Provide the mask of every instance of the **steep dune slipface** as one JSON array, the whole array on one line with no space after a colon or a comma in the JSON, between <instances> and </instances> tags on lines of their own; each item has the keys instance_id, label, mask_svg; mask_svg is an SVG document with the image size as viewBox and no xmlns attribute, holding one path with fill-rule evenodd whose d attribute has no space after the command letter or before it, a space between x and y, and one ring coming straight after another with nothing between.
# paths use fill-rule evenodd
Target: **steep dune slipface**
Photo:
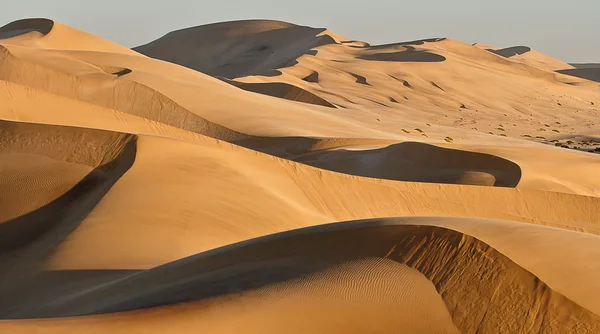
<instances>
[{"instance_id":1,"label":"steep dune slipface","mask_svg":"<svg viewBox=\"0 0 600 334\"><path fill-rule=\"evenodd\" d=\"M2 150L1 159L18 159L30 163L19 172L14 167L15 160L2 163L8 166L2 176L3 195L10 192L11 198L8 204L13 204L3 208L3 220L0 226L0 268L3 274L0 280L0 293L4 302L11 293L23 287L28 277L35 277L49 255L80 223L116 181L131 165L135 156L135 136L98 130L1 121L0 143ZM43 173L57 173L49 180L43 178ZM36 191L35 195L28 199L28 191ZM25 179L21 173L29 173L33 176ZM3 302L1 308L11 307ZM35 187L41 181L42 187Z\"/></svg>"},{"instance_id":2,"label":"steep dune slipface","mask_svg":"<svg viewBox=\"0 0 600 334\"><path fill-rule=\"evenodd\" d=\"M562 69L558 71L560 73L588 80L596 82L600 82L600 68L577 68L573 69Z\"/></svg>"},{"instance_id":3,"label":"steep dune slipface","mask_svg":"<svg viewBox=\"0 0 600 334\"><path fill-rule=\"evenodd\" d=\"M350 40L333 32L276 21L253 20L221 23L180 30L135 49L142 54L47 19L22 20L0 28L0 319L0 333L180 331L280 333L515 332L600 332L599 255L600 156L561 148L562 143L579 137L590 152L600 131L596 122L599 87L591 81L554 72L572 67L528 48L501 49L440 38L382 45Z\"/></svg>"},{"instance_id":4,"label":"steep dune slipface","mask_svg":"<svg viewBox=\"0 0 600 334\"><path fill-rule=\"evenodd\" d=\"M504 48L499 48L477 43L475 46L500 56L544 70L549 71L572 69L573 66L562 61L534 50L527 46L516 46Z\"/></svg>"},{"instance_id":5,"label":"steep dune slipface","mask_svg":"<svg viewBox=\"0 0 600 334\"><path fill-rule=\"evenodd\" d=\"M413 142L406 142L401 144L391 145L383 149L369 150L338 150L312 153L294 159L294 160L317 167L355 175L370 177L404 181L461 184L514 187L519 183L521 176L521 171L518 165L510 161L490 155L442 148L435 146Z\"/></svg>"},{"instance_id":6,"label":"steep dune slipface","mask_svg":"<svg viewBox=\"0 0 600 334\"><path fill-rule=\"evenodd\" d=\"M414 225L419 221L376 220L328 225L284 233L230 246L139 273L123 273L111 283L108 273L102 274L106 283L99 288L76 294L87 283L70 281L76 272L64 272L63 298L53 299L51 305L12 316L22 317L78 315L119 311L204 299L200 302L120 315L116 323L114 315L79 318L68 322L61 320L46 321L47 329L57 331L96 323L101 329L123 331L139 325L141 318L163 319L156 324L161 329L163 321L179 319L178 326L189 329L212 329L218 332L239 329L242 322L224 322L219 320L231 312L245 310L242 323L255 325L249 330L278 331L299 320L298 314L307 315L316 322L306 322L304 316L299 331L360 331L369 326L376 326L382 333L398 331L428 331L455 332L454 326L462 332L490 331L499 332L515 332L524 329L533 332L597 331L600 325L599 317L551 289L535 276L477 238L444 228ZM23 330L36 325L36 321L19 324L11 321L2 323L7 329ZM27 304L35 294L29 291L18 303ZM201 321L191 319L187 316L192 310L199 313ZM277 320L265 322L265 317L278 315ZM319 316L325 308L329 310L327 318ZM48 289L56 282L46 281ZM405 308L410 301L415 301L411 308ZM211 309L213 305L219 305L218 311ZM397 317L399 311L407 317ZM440 295L432 293L433 286ZM219 297L227 291L228 297ZM473 220L466 225L478 223Z\"/></svg>"},{"instance_id":7,"label":"steep dune slipface","mask_svg":"<svg viewBox=\"0 0 600 334\"><path fill-rule=\"evenodd\" d=\"M175 63L215 76L230 78L249 75L267 75L279 73L273 69L290 66L295 63L295 59L308 52L315 47L336 42L333 38L327 35L319 35L326 30L294 25L282 22L257 20L255 21L241 21L221 23L191 28L172 32L161 38L148 44L137 47L133 50L151 57Z\"/></svg>"},{"instance_id":8,"label":"steep dune slipface","mask_svg":"<svg viewBox=\"0 0 600 334\"><path fill-rule=\"evenodd\" d=\"M294 101L335 108L335 106L316 95L296 86L285 83L278 83L274 82L268 83L251 83L239 82L222 78L222 80L244 90Z\"/></svg>"},{"instance_id":9,"label":"steep dune slipface","mask_svg":"<svg viewBox=\"0 0 600 334\"><path fill-rule=\"evenodd\" d=\"M109 52L122 54L139 55L139 54L123 46L88 33L49 19L38 18L36 19L26 19L13 22L1 28L0 39L1 44L11 44L31 46L37 48L50 49L85 50L90 51Z\"/></svg>"},{"instance_id":10,"label":"steep dune slipface","mask_svg":"<svg viewBox=\"0 0 600 334\"><path fill-rule=\"evenodd\" d=\"M94 168L113 160L130 136L128 135L81 129L32 124L26 124L0 121L0 174L2 194L0 222L6 222L45 206L63 195L91 172Z\"/></svg>"},{"instance_id":11,"label":"steep dune slipface","mask_svg":"<svg viewBox=\"0 0 600 334\"><path fill-rule=\"evenodd\" d=\"M53 29L54 25L54 21L47 19L40 19L28 19L17 21L12 22L0 28L0 39L6 39L15 37L32 32L36 32L42 35L46 35Z\"/></svg>"}]
</instances>

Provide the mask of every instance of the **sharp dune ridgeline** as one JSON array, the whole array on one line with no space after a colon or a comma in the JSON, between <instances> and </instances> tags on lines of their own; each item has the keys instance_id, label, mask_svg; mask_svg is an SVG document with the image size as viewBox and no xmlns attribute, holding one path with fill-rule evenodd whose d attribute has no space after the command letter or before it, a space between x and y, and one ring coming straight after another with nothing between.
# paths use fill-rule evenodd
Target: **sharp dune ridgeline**
<instances>
[{"instance_id":1,"label":"sharp dune ridgeline","mask_svg":"<svg viewBox=\"0 0 600 334\"><path fill-rule=\"evenodd\" d=\"M352 40L329 30L264 19L217 23L175 31L133 50L47 18L19 20L0 28L0 333L163 333L168 332L265 333L600 333L600 153L600 87L595 64L569 64L525 46L502 47L437 38L381 45Z\"/></svg>"}]
</instances>

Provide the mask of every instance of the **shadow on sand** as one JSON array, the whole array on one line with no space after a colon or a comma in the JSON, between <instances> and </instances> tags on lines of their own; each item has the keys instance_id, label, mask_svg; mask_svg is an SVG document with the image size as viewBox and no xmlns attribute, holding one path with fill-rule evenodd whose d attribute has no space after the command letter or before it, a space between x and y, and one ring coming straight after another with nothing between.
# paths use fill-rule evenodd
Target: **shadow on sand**
<instances>
[{"instance_id":1,"label":"shadow on sand","mask_svg":"<svg viewBox=\"0 0 600 334\"><path fill-rule=\"evenodd\" d=\"M14 37L25 34L31 32L36 31L44 35L48 34L52 29L54 25L54 21L48 19L40 18L34 18L30 19L26 19L15 21L4 26L0 28L0 39L6 39Z\"/></svg>"}]
</instances>

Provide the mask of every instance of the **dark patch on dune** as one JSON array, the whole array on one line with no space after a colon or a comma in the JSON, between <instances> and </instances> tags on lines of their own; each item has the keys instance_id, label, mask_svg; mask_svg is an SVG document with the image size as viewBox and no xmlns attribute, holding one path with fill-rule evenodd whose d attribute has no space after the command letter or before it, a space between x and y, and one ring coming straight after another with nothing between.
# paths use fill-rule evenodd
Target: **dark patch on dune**
<instances>
[{"instance_id":1,"label":"dark patch on dune","mask_svg":"<svg viewBox=\"0 0 600 334\"><path fill-rule=\"evenodd\" d=\"M404 42L395 43L379 45L372 46L369 48L370 50L387 49L391 48L396 47L408 46L423 45L426 43L433 43L443 41L447 39L445 38L432 38L428 39L424 39Z\"/></svg>"},{"instance_id":2,"label":"dark patch on dune","mask_svg":"<svg viewBox=\"0 0 600 334\"><path fill-rule=\"evenodd\" d=\"M355 82L359 84L366 85L370 86L370 85L365 77L354 73L348 73L353 76L356 80Z\"/></svg>"},{"instance_id":3,"label":"dark patch on dune","mask_svg":"<svg viewBox=\"0 0 600 334\"><path fill-rule=\"evenodd\" d=\"M455 184L466 184L505 187L516 187L520 181L522 173L519 165L508 160L493 155L445 148L417 142L406 142L372 150L347 150L319 151L296 157L292 160L320 168L359 176L404 181Z\"/></svg>"},{"instance_id":4,"label":"dark patch on dune","mask_svg":"<svg viewBox=\"0 0 600 334\"><path fill-rule=\"evenodd\" d=\"M177 64L214 76L233 78L252 75L263 75L273 76L281 73L272 70L293 66L298 63L296 59L304 55L316 55L314 48L319 46L338 43L329 35L317 36L327 29L299 26L273 21L254 21L250 20L220 23L190 28L172 32L159 39L147 44L134 48L134 50L145 55ZM275 29L262 29L261 25L269 25L278 24Z\"/></svg>"},{"instance_id":5,"label":"dark patch on dune","mask_svg":"<svg viewBox=\"0 0 600 334\"><path fill-rule=\"evenodd\" d=\"M0 39L5 39L25 34L31 32L36 31L44 35L48 34L52 29L54 25L54 21L48 19L42 18L29 18L31 19L26 19L15 21L4 26L0 28Z\"/></svg>"},{"instance_id":6,"label":"dark patch on dune","mask_svg":"<svg viewBox=\"0 0 600 334\"><path fill-rule=\"evenodd\" d=\"M112 75L116 75L118 77L128 74L132 72L132 70L127 68L125 68L121 70L116 72L112 73Z\"/></svg>"},{"instance_id":7,"label":"dark patch on dune","mask_svg":"<svg viewBox=\"0 0 600 334\"><path fill-rule=\"evenodd\" d=\"M319 79L319 73L315 71L309 75L303 78L304 81L309 82L318 83Z\"/></svg>"},{"instance_id":8,"label":"dark patch on dune","mask_svg":"<svg viewBox=\"0 0 600 334\"><path fill-rule=\"evenodd\" d=\"M435 82L431 82L432 86L433 86L445 92L445 90L436 83Z\"/></svg>"},{"instance_id":9,"label":"dark patch on dune","mask_svg":"<svg viewBox=\"0 0 600 334\"><path fill-rule=\"evenodd\" d=\"M412 88L412 86L408 81L400 79L392 75L390 75L390 77L398 81L402 82L404 86L408 88Z\"/></svg>"},{"instance_id":10,"label":"dark patch on dune","mask_svg":"<svg viewBox=\"0 0 600 334\"><path fill-rule=\"evenodd\" d=\"M361 41L353 40L343 40L345 41L340 41L340 44L345 45L350 47L355 48L361 49L368 48L371 46L369 43Z\"/></svg>"},{"instance_id":11,"label":"dark patch on dune","mask_svg":"<svg viewBox=\"0 0 600 334\"><path fill-rule=\"evenodd\" d=\"M38 271L30 275L22 275L19 284L9 291L3 291L2 298L11 301L10 305L0 303L0 319L5 318L26 318L28 314L35 313L35 308L39 305L50 305L78 291L87 289L117 281L140 272L142 270L62 270L58 271ZM32 305L32 301L36 301L36 304Z\"/></svg>"},{"instance_id":12,"label":"dark patch on dune","mask_svg":"<svg viewBox=\"0 0 600 334\"><path fill-rule=\"evenodd\" d=\"M521 55L531 51L531 48L526 46L516 46L512 47L496 50L492 49L487 49L485 50L506 58L509 58L517 55Z\"/></svg>"},{"instance_id":13,"label":"dark patch on dune","mask_svg":"<svg viewBox=\"0 0 600 334\"><path fill-rule=\"evenodd\" d=\"M50 254L82 221L116 182L134 163L136 152L136 137L128 134L122 144L106 146L106 151L98 150L98 154L114 158L97 167L71 189L55 200L44 206L34 211L0 224L0 271L2 275L0 279L0 300L4 300L14 292L24 288L25 282L24 278L35 275L40 269L41 264ZM41 148L50 145L43 136L35 136L28 139ZM111 136L110 132L106 131L83 129L77 131L93 133L93 136ZM13 304L0 303L0 314L11 314L10 309ZM58 130L58 136L73 129L61 129L53 127ZM94 160L102 161L107 160L101 156ZM45 125L33 125L40 128Z\"/></svg>"},{"instance_id":14,"label":"dark patch on dune","mask_svg":"<svg viewBox=\"0 0 600 334\"><path fill-rule=\"evenodd\" d=\"M433 53L423 50L416 50L412 47L408 47L409 49L399 52L377 53L364 55L357 57L359 59L373 61L403 62L442 62L446 60L444 56Z\"/></svg>"},{"instance_id":15,"label":"dark patch on dune","mask_svg":"<svg viewBox=\"0 0 600 334\"><path fill-rule=\"evenodd\" d=\"M579 69L600 68L600 63L573 63L569 65Z\"/></svg>"},{"instance_id":16,"label":"dark patch on dune","mask_svg":"<svg viewBox=\"0 0 600 334\"><path fill-rule=\"evenodd\" d=\"M304 276L352 261L383 258L405 264L419 271L431 280L443 299L456 325L460 330L501 328L506 332L517 332L524 326L535 332L572 332L582 328L594 332L600 329L600 318L552 290L543 282L482 241L455 231L439 227L412 225L410 220L374 219L325 225L280 233L223 247L141 272L95 272L64 272L44 280L39 279L31 281L38 284L35 289L60 285L62 292L58 298L50 300L51 294L42 294L41 300L27 293L15 304L21 306L11 314L2 313L3 318L28 318L73 316L126 311L185 302L246 291ZM12 304L12 300L4 299L3 306ZM577 314L577 317L564 317L565 314ZM460 302L464 298L469 298L469 303ZM514 291L519 291L518 298L514 298Z\"/></svg>"},{"instance_id":17,"label":"dark patch on dune","mask_svg":"<svg viewBox=\"0 0 600 334\"><path fill-rule=\"evenodd\" d=\"M334 93L330 91L327 91L319 89L314 89L318 92L324 95L329 95L337 97L344 100L345 101L352 104L357 104L357 103L344 96L340 94Z\"/></svg>"},{"instance_id":18,"label":"dark patch on dune","mask_svg":"<svg viewBox=\"0 0 600 334\"><path fill-rule=\"evenodd\" d=\"M563 74L572 76L596 82L600 82L600 67L581 67L583 68L568 69L555 71L562 74Z\"/></svg>"},{"instance_id":19,"label":"dark patch on dune","mask_svg":"<svg viewBox=\"0 0 600 334\"><path fill-rule=\"evenodd\" d=\"M378 105L384 107L388 107L389 109L389 106L385 104L372 99L367 98L367 100Z\"/></svg>"},{"instance_id":20,"label":"dark patch on dune","mask_svg":"<svg viewBox=\"0 0 600 334\"><path fill-rule=\"evenodd\" d=\"M247 83L230 80L220 77L219 79L239 88L247 91L271 96L285 99L293 101L317 105L333 108L337 108L335 106L324 99L314 94L299 87L286 83L281 82L261 83Z\"/></svg>"}]
</instances>

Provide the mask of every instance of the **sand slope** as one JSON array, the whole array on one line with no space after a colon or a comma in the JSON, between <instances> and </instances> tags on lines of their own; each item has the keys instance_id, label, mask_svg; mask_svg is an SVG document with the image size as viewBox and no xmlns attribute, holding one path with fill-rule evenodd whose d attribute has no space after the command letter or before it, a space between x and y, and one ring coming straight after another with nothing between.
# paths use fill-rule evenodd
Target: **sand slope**
<instances>
[{"instance_id":1,"label":"sand slope","mask_svg":"<svg viewBox=\"0 0 600 334\"><path fill-rule=\"evenodd\" d=\"M597 120L600 88L593 78L571 73L582 70L526 47L501 48L440 38L383 45L351 40L326 30L267 20L225 22L180 30L132 50L48 19L27 19L0 27L0 272L0 331L13 333L114 332L234 332L351 333L600 332L599 276L600 208L600 155L592 153L600 142Z\"/></svg>"}]
</instances>

